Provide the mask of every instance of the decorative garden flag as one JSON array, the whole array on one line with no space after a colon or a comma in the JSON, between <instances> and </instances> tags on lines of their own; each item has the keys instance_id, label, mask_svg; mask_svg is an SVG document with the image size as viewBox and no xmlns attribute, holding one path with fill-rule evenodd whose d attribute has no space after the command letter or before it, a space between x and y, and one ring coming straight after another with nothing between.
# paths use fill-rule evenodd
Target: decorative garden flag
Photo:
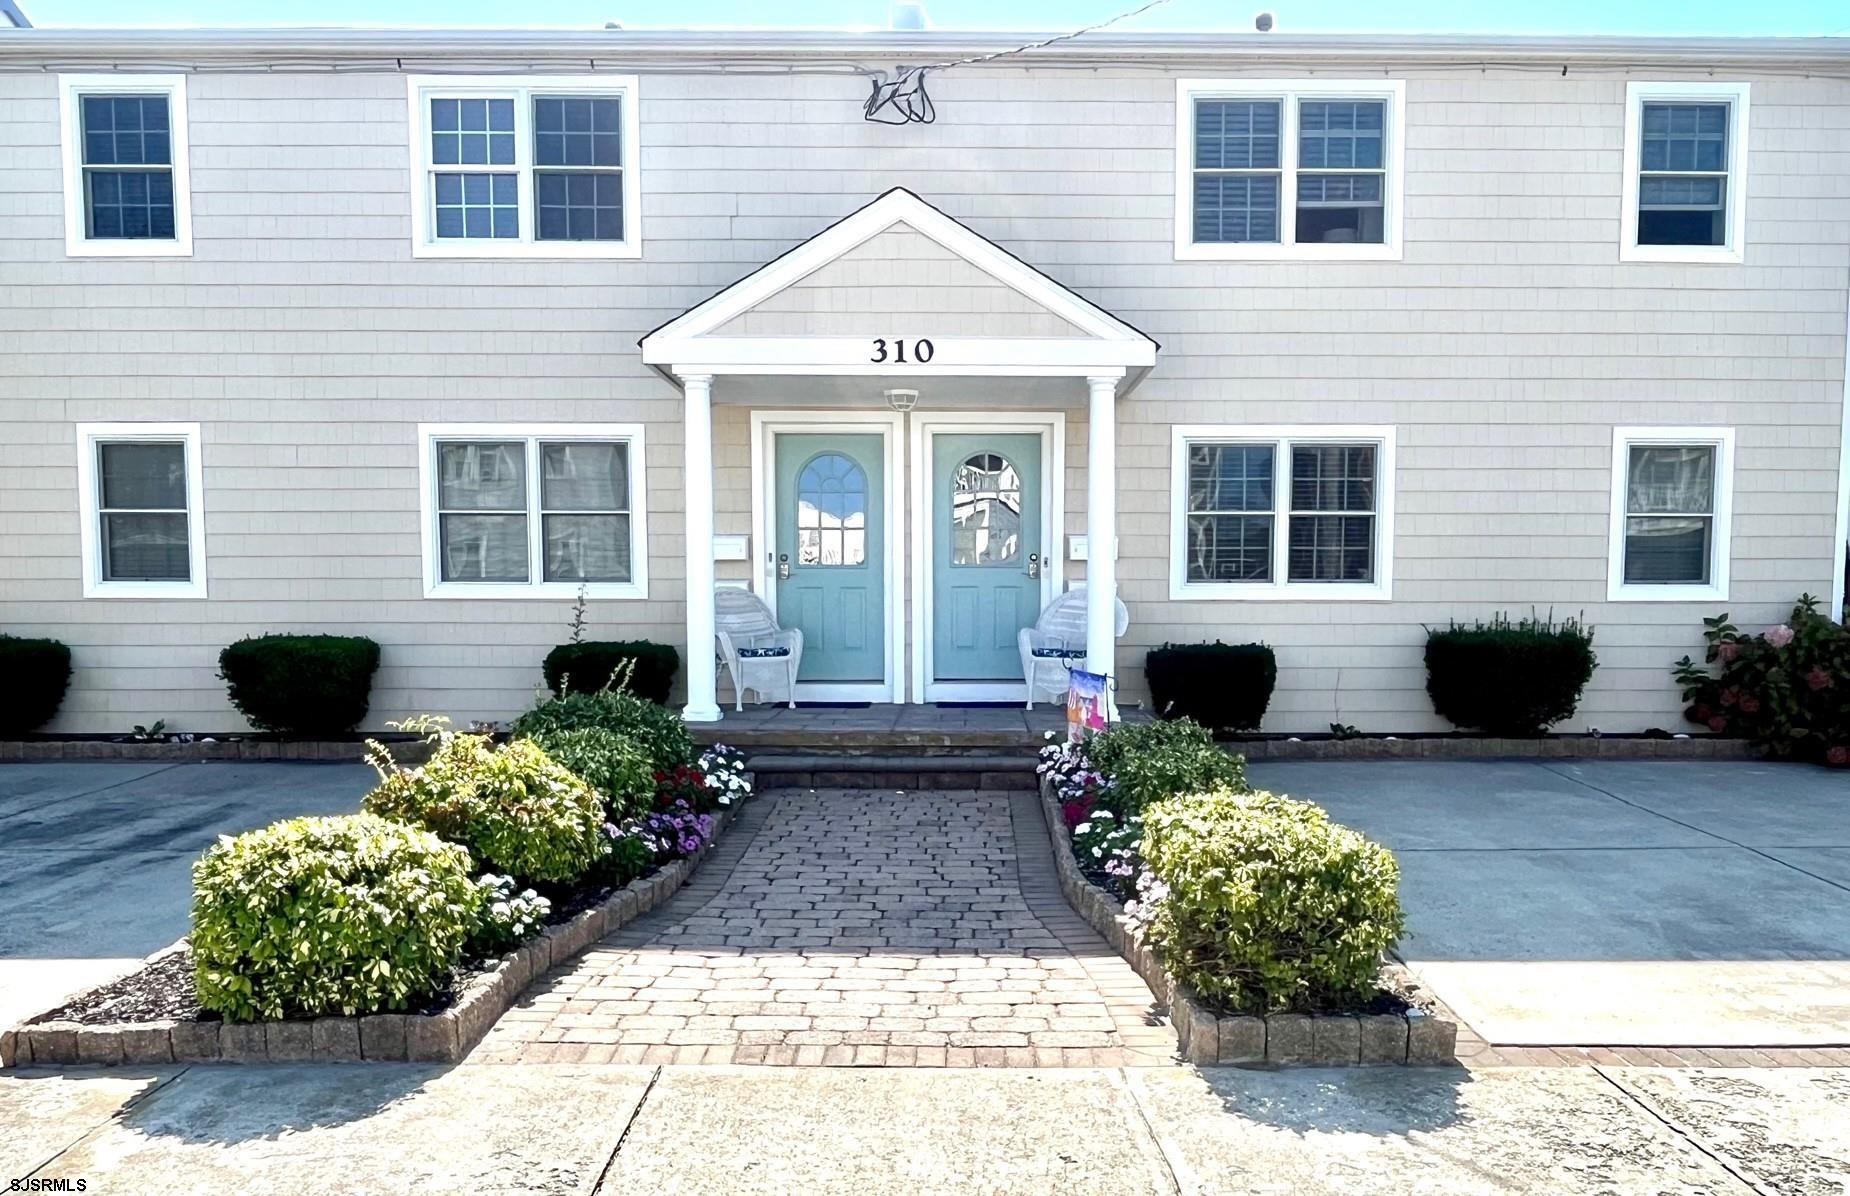
<instances>
[{"instance_id":1,"label":"decorative garden flag","mask_svg":"<svg viewBox=\"0 0 1850 1196\"><path fill-rule=\"evenodd\" d=\"M1075 669L1069 671L1069 686L1067 696L1068 741L1076 742L1105 727L1107 719L1107 677L1101 674Z\"/></svg>"}]
</instances>

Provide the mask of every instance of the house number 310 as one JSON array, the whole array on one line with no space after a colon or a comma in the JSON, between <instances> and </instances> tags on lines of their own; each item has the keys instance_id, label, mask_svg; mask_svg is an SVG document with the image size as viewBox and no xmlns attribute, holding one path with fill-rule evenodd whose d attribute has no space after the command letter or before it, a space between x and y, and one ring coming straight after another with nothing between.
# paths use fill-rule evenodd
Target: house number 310
<instances>
[{"instance_id":1,"label":"house number 310","mask_svg":"<svg viewBox=\"0 0 1850 1196\"><path fill-rule=\"evenodd\" d=\"M890 341L876 338L873 342L873 354L870 360L874 363L906 364L910 363L925 364L932 360L935 350L931 340L921 338L910 341L902 338Z\"/></svg>"}]
</instances>

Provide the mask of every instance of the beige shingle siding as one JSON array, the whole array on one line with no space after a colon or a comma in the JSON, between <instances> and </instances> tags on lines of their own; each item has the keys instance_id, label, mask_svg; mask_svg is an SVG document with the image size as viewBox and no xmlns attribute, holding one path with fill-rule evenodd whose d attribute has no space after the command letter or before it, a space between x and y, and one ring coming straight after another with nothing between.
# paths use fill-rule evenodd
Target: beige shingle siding
<instances>
[{"instance_id":1,"label":"beige shingle siding","mask_svg":"<svg viewBox=\"0 0 1850 1196\"><path fill-rule=\"evenodd\" d=\"M405 82L393 74L202 73L188 78L196 255L186 260L66 259L54 76L0 73L0 531L0 626L70 641L80 670L56 730L116 732L157 717L192 731L235 727L214 674L217 649L246 633L285 629L365 632L385 645L371 724L420 710L505 719L527 702L545 649L563 638L570 602L423 599L419 557L416 425L420 422L645 422L648 432L650 598L591 604L593 635L681 639L681 400L636 358L638 336L898 184L1163 342L1157 370L1121 409L1120 581L1134 621L1121 649L1126 694L1140 693L1142 651L1165 640L1263 639L1278 648L1282 672L1268 727L1312 731L1339 717L1373 731L1438 728L1423 691L1422 625L1534 607L1594 622L1602 665L1575 721L1620 731L1677 722L1668 663L1696 646L1708 604L1607 604L1605 572L1612 426L1672 424L1737 428L1732 615L1749 628L1775 620L1800 590L1830 594L1850 237L1850 83L1752 73L1747 261L1738 267L1618 263L1624 75L1408 71L1405 260L1364 264L1173 260L1174 81L1163 71L981 68L935 74L936 125L893 129L859 120L864 83L850 77L643 76L640 95L645 241L640 261L411 260ZM1170 426L1179 423L1394 424L1400 458L1392 603L1169 602ZM161 602L80 599L74 424L120 419L202 423L210 600ZM719 533L750 532L749 413L725 402L714 416ZM1083 407L1068 411L1067 531L1084 532Z\"/></svg>"}]
</instances>

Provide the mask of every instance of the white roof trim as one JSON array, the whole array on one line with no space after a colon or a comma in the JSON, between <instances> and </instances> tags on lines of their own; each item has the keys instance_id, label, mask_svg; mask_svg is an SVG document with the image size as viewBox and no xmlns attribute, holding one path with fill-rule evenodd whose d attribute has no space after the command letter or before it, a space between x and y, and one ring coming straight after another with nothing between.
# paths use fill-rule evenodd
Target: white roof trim
<instances>
[{"instance_id":1,"label":"white roof trim","mask_svg":"<svg viewBox=\"0 0 1850 1196\"><path fill-rule=\"evenodd\" d=\"M1089 344L1100 350L1099 364L1153 366L1157 344L1150 337L1035 269L904 188L895 188L645 336L641 343L643 362L660 365L694 361L718 361L715 346L741 339L714 335L715 330L895 225L907 225L1024 297L1084 331L1089 336L1061 345L1063 359Z\"/></svg>"}]
</instances>

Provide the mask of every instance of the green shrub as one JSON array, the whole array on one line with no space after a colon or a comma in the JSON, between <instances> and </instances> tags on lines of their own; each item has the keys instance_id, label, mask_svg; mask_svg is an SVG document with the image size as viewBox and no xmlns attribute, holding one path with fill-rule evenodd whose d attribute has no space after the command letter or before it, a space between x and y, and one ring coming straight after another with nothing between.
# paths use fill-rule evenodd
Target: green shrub
<instances>
[{"instance_id":1,"label":"green shrub","mask_svg":"<svg viewBox=\"0 0 1850 1196\"><path fill-rule=\"evenodd\" d=\"M1145 808L1142 854L1151 879L1135 912L1168 972L1218 1008L1249 1013L1351 1009L1373 997L1382 953L1398 939L1404 924L1397 896L1398 868L1392 852L1331 821L1320 807L1265 793L1217 793L1170 798Z\"/></svg>"},{"instance_id":2,"label":"green shrub","mask_svg":"<svg viewBox=\"0 0 1850 1196\"><path fill-rule=\"evenodd\" d=\"M458 734L443 736L426 764L416 770L382 769L381 783L362 800L365 811L411 823L468 848L480 869L509 874L521 882L571 882L589 870L604 853L602 805L587 784L551 758L533 740L515 740L497 748L484 735Z\"/></svg>"},{"instance_id":3,"label":"green shrub","mask_svg":"<svg viewBox=\"0 0 1850 1196\"><path fill-rule=\"evenodd\" d=\"M1675 665L1688 718L1716 734L1748 738L1768 754L1818 761L1837 767L1850 766L1850 629L1820 613L1816 597L1806 594L1795 604L1786 622L1755 636L1741 633L1725 614L1704 620L1707 647L1704 666L1697 666L1687 655Z\"/></svg>"},{"instance_id":4,"label":"green shrub","mask_svg":"<svg viewBox=\"0 0 1850 1196\"><path fill-rule=\"evenodd\" d=\"M479 900L467 852L414 827L363 814L340 817L295 819L219 841L194 864L191 945L199 1003L231 1021L273 1020L292 1015L360 1014L401 1008L438 990L447 979L477 921Z\"/></svg>"},{"instance_id":5,"label":"green shrub","mask_svg":"<svg viewBox=\"0 0 1850 1196\"><path fill-rule=\"evenodd\" d=\"M1145 671L1155 711L1163 719L1189 718L1212 730L1257 730L1274 689L1277 673L1275 654L1269 646L1255 643L1229 645L1218 641L1211 644L1166 644L1146 654Z\"/></svg>"},{"instance_id":6,"label":"green shrub","mask_svg":"<svg viewBox=\"0 0 1850 1196\"><path fill-rule=\"evenodd\" d=\"M649 756L631 739L607 728L594 726L539 732L533 739L550 757L585 781L601 799L607 820L614 822L648 811L657 789L653 764Z\"/></svg>"},{"instance_id":7,"label":"green shrub","mask_svg":"<svg viewBox=\"0 0 1850 1196\"><path fill-rule=\"evenodd\" d=\"M219 657L219 678L227 682L229 700L256 729L292 736L338 735L354 729L367 715L373 676L379 664L379 646L368 638L347 636L274 634L247 638L224 648Z\"/></svg>"},{"instance_id":8,"label":"green shrub","mask_svg":"<svg viewBox=\"0 0 1850 1196\"><path fill-rule=\"evenodd\" d=\"M573 691L562 697L543 700L516 720L512 727L515 734L536 737L548 732L594 727L610 730L635 742L647 753L655 772L669 773L694 759L694 742L677 712L622 690Z\"/></svg>"},{"instance_id":9,"label":"green shrub","mask_svg":"<svg viewBox=\"0 0 1850 1196\"><path fill-rule=\"evenodd\" d=\"M606 687L621 688L661 705L666 705L680 662L679 652L672 646L648 641L591 641L562 644L552 649L542 663L545 682L556 696L578 690L596 690ZM612 685L612 676L618 676L618 684Z\"/></svg>"},{"instance_id":10,"label":"green shrub","mask_svg":"<svg viewBox=\"0 0 1850 1196\"><path fill-rule=\"evenodd\" d=\"M0 736L14 736L30 732L52 720L65 696L71 674L71 655L68 647L57 640L23 638L0 634L0 676L7 680L0 690Z\"/></svg>"},{"instance_id":11,"label":"green shrub","mask_svg":"<svg viewBox=\"0 0 1850 1196\"><path fill-rule=\"evenodd\" d=\"M1437 713L1457 726L1500 736L1535 736L1572 715L1596 665L1591 632L1574 618L1559 623L1530 616L1514 624L1500 614L1490 623L1466 627L1453 623L1447 630L1430 631L1424 656L1428 673L1427 689Z\"/></svg>"},{"instance_id":12,"label":"green shrub","mask_svg":"<svg viewBox=\"0 0 1850 1196\"><path fill-rule=\"evenodd\" d=\"M1120 814L1134 814L1151 802L1175 795L1219 789L1246 790L1243 759L1216 746L1208 730L1186 718L1167 721L1115 723L1084 741L1085 762L1111 779L1103 800Z\"/></svg>"}]
</instances>

